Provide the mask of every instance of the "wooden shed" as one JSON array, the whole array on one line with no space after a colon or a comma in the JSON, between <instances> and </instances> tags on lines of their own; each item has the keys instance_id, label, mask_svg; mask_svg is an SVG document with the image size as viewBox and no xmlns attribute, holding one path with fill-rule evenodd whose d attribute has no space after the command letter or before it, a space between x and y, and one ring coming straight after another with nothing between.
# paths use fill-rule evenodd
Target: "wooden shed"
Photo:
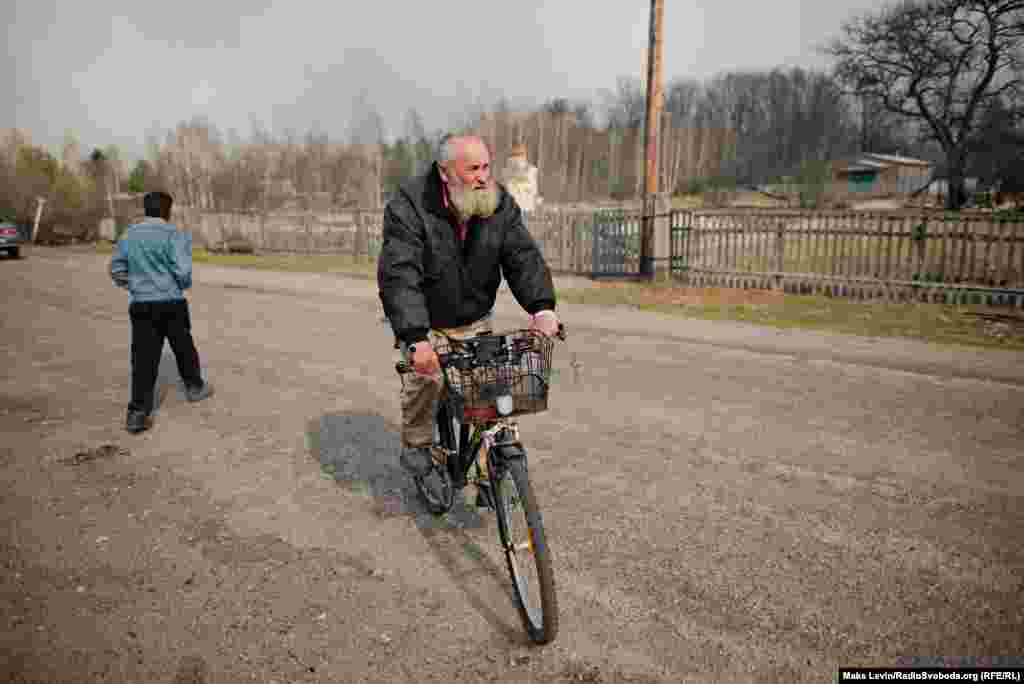
<instances>
[{"instance_id":1,"label":"wooden shed","mask_svg":"<svg viewBox=\"0 0 1024 684\"><path fill-rule=\"evenodd\" d=\"M867 153L845 160L833 162L833 181L840 192L856 195L888 195L909 194L923 188L929 181L932 171L932 163L924 160L894 155Z\"/></svg>"}]
</instances>

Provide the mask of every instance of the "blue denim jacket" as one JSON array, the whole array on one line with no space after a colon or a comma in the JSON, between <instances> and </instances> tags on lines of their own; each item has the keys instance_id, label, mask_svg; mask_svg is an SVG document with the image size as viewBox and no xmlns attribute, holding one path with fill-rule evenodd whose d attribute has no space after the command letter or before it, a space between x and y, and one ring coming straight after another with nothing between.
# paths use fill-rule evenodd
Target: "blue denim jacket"
<instances>
[{"instance_id":1,"label":"blue denim jacket","mask_svg":"<svg viewBox=\"0 0 1024 684\"><path fill-rule=\"evenodd\" d=\"M130 303L184 300L184 291L192 285L192 238L190 234L180 231L172 224L158 218L146 217L144 221L129 227L118 242L110 266L110 275L116 285L130 290Z\"/></svg>"}]
</instances>

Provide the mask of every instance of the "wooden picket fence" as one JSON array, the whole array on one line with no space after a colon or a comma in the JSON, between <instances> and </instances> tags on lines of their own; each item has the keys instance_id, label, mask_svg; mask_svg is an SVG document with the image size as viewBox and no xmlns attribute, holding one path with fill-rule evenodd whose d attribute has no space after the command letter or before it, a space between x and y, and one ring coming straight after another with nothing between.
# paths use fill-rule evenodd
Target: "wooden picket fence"
<instances>
[{"instance_id":1,"label":"wooden picket fence","mask_svg":"<svg viewBox=\"0 0 1024 684\"><path fill-rule=\"evenodd\" d=\"M827 211L732 209L670 212L667 225L655 229L667 231L670 272L677 281L693 286L772 288L788 292L862 298L1024 305L1024 220L1021 216L1001 217L979 212L954 215L920 210L878 213ZM218 213L178 208L177 221L191 230L198 242L215 248L242 237L259 252L340 253L373 260L380 249L383 210L354 210L335 213L276 213L271 215ZM527 214L526 223L553 272L589 276L594 274L594 212L580 209L564 210L549 208ZM639 212L631 212L625 219L638 220Z\"/></svg>"},{"instance_id":2,"label":"wooden picket fence","mask_svg":"<svg viewBox=\"0 0 1024 684\"><path fill-rule=\"evenodd\" d=\"M197 243L216 249L227 249L232 243L245 242L253 251L267 253L346 254L358 258L374 259L379 252L382 236L384 210L358 209L327 213L299 212L249 213L212 212L176 207L174 220L191 231ZM527 227L543 251L550 267L554 272L590 275L592 271L593 252L592 225L593 213L589 211L536 211L525 216Z\"/></svg>"},{"instance_id":3,"label":"wooden picket fence","mask_svg":"<svg viewBox=\"0 0 1024 684\"><path fill-rule=\"evenodd\" d=\"M990 214L952 215L904 212L883 213L772 211L701 211L675 213L672 218L671 237L672 276L691 285L782 289L788 292L865 298L1024 305L1024 221L1020 217L998 218Z\"/></svg>"}]
</instances>

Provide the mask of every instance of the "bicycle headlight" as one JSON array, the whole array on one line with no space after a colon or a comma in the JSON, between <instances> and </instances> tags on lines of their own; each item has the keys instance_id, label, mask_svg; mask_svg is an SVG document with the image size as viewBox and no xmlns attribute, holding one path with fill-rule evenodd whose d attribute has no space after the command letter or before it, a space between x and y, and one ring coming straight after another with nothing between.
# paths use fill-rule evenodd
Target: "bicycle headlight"
<instances>
[{"instance_id":1,"label":"bicycle headlight","mask_svg":"<svg viewBox=\"0 0 1024 684\"><path fill-rule=\"evenodd\" d=\"M508 395L504 395L497 397L496 402L497 411L500 415L505 416L509 415L513 412L514 405L512 396Z\"/></svg>"}]
</instances>

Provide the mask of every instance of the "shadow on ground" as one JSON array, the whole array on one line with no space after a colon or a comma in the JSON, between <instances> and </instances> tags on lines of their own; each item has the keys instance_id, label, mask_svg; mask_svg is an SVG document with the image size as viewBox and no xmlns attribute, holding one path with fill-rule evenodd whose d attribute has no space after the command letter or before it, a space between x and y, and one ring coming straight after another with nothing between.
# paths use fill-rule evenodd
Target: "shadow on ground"
<instances>
[{"instance_id":1,"label":"shadow on ground","mask_svg":"<svg viewBox=\"0 0 1024 684\"><path fill-rule=\"evenodd\" d=\"M180 376L175 358L169 344L165 342L162 353L155 386L154 403L152 414L155 417L159 416L161 406L171 397L175 396L181 401L186 401L185 385ZM204 380L208 379L207 369L203 367L200 372Z\"/></svg>"},{"instance_id":2,"label":"shadow on ground","mask_svg":"<svg viewBox=\"0 0 1024 684\"><path fill-rule=\"evenodd\" d=\"M399 435L387 421L378 414L325 414L307 425L306 443L311 456L316 459L322 472L353 491L374 498L381 516L408 515L415 517L430 517L429 513L418 499L414 485L402 469L398 460L400 445Z\"/></svg>"},{"instance_id":3,"label":"shadow on ground","mask_svg":"<svg viewBox=\"0 0 1024 684\"><path fill-rule=\"evenodd\" d=\"M400 437L396 427L377 414L338 413L324 415L307 425L306 444L311 457L316 459L322 472L353 491L372 498L380 517L412 516L420 529L455 529L467 527L468 523L455 512L440 516L434 515L428 511L413 483L399 463Z\"/></svg>"},{"instance_id":4,"label":"shadow on ground","mask_svg":"<svg viewBox=\"0 0 1024 684\"><path fill-rule=\"evenodd\" d=\"M378 414L325 414L307 425L306 444L311 457L316 459L322 472L343 486L373 499L376 512L381 517L410 516L455 586L459 587L475 610L489 622L508 644L525 644L528 640L516 620L512 589L509 576L501 562L493 513L482 513L483 524L475 531L455 512L440 516L433 515L425 507L414 485L399 463L400 439L397 429Z\"/></svg>"}]
</instances>

